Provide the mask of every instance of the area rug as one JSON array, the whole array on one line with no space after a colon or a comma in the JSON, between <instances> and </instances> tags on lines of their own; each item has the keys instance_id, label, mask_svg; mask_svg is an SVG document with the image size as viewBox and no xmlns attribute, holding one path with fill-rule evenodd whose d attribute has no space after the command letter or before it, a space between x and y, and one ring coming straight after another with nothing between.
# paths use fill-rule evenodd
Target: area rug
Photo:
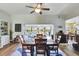
<instances>
[{"instance_id":1,"label":"area rug","mask_svg":"<svg viewBox=\"0 0 79 59\"><path fill-rule=\"evenodd\" d=\"M50 51L50 56L66 56L64 52L59 49L58 48L58 53L57 55L55 51ZM12 56L22 56L22 48L17 47L15 51L10 55ZM30 53L23 53L25 57L26 56L31 56ZM36 53L34 49L34 57L35 55L36 57ZM40 54L41 55L37 55L38 56L44 56Z\"/></svg>"}]
</instances>

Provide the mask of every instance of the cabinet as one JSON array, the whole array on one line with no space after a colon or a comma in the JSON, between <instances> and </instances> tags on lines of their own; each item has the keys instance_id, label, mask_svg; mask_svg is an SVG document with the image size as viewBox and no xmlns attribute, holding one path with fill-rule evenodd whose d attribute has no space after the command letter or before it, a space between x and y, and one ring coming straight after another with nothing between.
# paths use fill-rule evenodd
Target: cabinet
<instances>
[{"instance_id":1,"label":"cabinet","mask_svg":"<svg viewBox=\"0 0 79 59\"><path fill-rule=\"evenodd\" d=\"M8 35L8 22L0 21L0 35Z\"/></svg>"},{"instance_id":2,"label":"cabinet","mask_svg":"<svg viewBox=\"0 0 79 59\"><path fill-rule=\"evenodd\" d=\"M9 38L9 34L7 33L9 33L8 29L9 31L8 26L8 22L2 21L0 21L0 48L3 48L5 46L3 45L9 44L10 40Z\"/></svg>"},{"instance_id":3,"label":"cabinet","mask_svg":"<svg viewBox=\"0 0 79 59\"><path fill-rule=\"evenodd\" d=\"M6 45L10 43L9 36L10 35L3 35L5 36L1 36L0 41L0 48L2 48Z\"/></svg>"}]
</instances>

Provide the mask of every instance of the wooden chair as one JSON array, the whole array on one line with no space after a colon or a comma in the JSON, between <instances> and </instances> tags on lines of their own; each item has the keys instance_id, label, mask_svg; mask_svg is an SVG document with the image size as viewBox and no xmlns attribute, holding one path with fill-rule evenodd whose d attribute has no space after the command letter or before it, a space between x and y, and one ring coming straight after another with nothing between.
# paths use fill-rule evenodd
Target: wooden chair
<instances>
[{"instance_id":1,"label":"wooden chair","mask_svg":"<svg viewBox=\"0 0 79 59\"><path fill-rule=\"evenodd\" d=\"M64 34L65 35L61 35L60 43L67 43L66 35Z\"/></svg>"},{"instance_id":2,"label":"wooden chair","mask_svg":"<svg viewBox=\"0 0 79 59\"><path fill-rule=\"evenodd\" d=\"M19 43L20 37L18 34L14 39L14 43Z\"/></svg>"},{"instance_id":3,"label":"wooden chair","mask_svg":"<svg viewBox=\"0 0 79 59\"><path fill-rule=\"evenodd\" d=\"M27 55L28 52L31 56L31 46L27 45L27 46L23 43L26 43L23 37L23 35L20 35L18 41L19 39L19 43L18 44L22 45L22 55L25 56Z\"/></svg>"},{"instance_id":4,"label":"wooden chair","mask_svg":"<svg viewBox=\"0 0 79 59\"><path fill-rule=\"evenodd\" d=\"M32 55L31 56L35 55L33 54L34 52L34 47L30 45L22 44L22 48L23 52L22 50L22 55L25 56L28 54Z\"/></svg>"},{"instance_id":5,"label":"wooden chair","mask_svg":"<svg viewBox=\"0 0 79 59\"><path fill-rule=\"evenodd\" d=\"M54 39L54 35L51 35L52 41Z\"/></svg>"},{"instance_id":6,"label":"wooden chair","mask_svg":"<svg viewBox=\"0 0 79 59\"><path fill-rule=\"evenodd\" d=\"M50 54L50 51L55 51L55 54L59 55L58 54L58 50L59 44L52 44L54 45L49 46L51 45L47 46L47 56L50 56L51 52Z\"/></svg>"},{"instance_id":7,"label":"wooden chair","mask_svg":"<svg viewBox=\"0 0 79 59\"><path fill-rule=\"evenodd\" d=\"M45 56L46 50L46 45L47 39L35 39L36 49L36 55L39 54L44 54Z\"/></svg>"},{"instance_id":8,"label":"wooden chair","mask_svg":"<svg viewBox=\"0 0 79 59\"><path fill-rule=\"evenodd\" d=\"M25 56L26 52L28 54L29 53L31 56L34 56L34 45L31 44L26 44L26 41L24 40L24 42L22 43L22 50L23 50L23 52L24 53L23 56ZM22 36L23 37L23 36ZM24 39L24 38L23 39ZM28 56L28 55L27 55Z\"/></svg>"},{"instance_id":9,"label":"wooden chair","mask_svg":"<svg viewBox=\"0 0 79 59\"><path fill-rule=\"evenodd\" d=\"M43 38L43 34L37 34L37 38Z\"/></svg>"}]
</instances>

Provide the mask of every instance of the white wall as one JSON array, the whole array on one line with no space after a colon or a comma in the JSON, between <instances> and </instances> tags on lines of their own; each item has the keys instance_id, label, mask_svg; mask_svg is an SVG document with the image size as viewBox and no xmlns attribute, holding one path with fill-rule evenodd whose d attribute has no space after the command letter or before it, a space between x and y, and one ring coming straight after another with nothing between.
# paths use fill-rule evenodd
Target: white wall
<instances>
[{"instance_id":1,"label":"white wall","mask_svg":"<svg viewBox=\"0 0 79 59\"><path fill-rule=\"evenodd\" d=\"M10 20L11 19L9 14L1 10L0 11L0 19L4 19L2 20L7 21L9 22Z\"/></svg>"},{"instance_id":2,"label":"white wall","mask_svg":"<svg viewBox=\"0 0 79 59\"><path fill-rule=\"evenodd\" d=\"M38 20L40 21L37 23L42 24L53 24L54 26L55 32L58 32L59 29L58 26L63 26L62 30L66 29L65 28L65 21L62 17L50 15L45 15L41 16L38 16L38 18L42 18Z\"/></svg>"},{"instance_id":3,"label":"white wall","mask_svg":"<svg viewBox=\"0 0 79 59\"><path fill-rule=\"evenodd\" d=\"M62 30L63 29L64 30L65 23L63 19L61 17L59 18L58 16L48 15L14 15L16 16L12 16L12 28L14 38L16 36L14 35L20 34L18 35L23 34L24 34L23 29L22 27L22 32L15 32L15 24L17 23L21 23L23 28L23 24L53 24L54 26L54 32L58 32L59 29L58 26L63 26Z\"/></svg>"},{"instance_id":4,"label":"white wall","mask_svg":"<svg viewBox=\"0 0 79 59\"><path fill-rule=\"evenodd\" d=\"M25 34L24 33L23 31L24 27L23 29L24 24L36 24L37 22L36 16L32 15L13 15L12 18L12 26L13 38L17 35ZM15 26L16 22L18 24L22 24L22 32L15 32Z\"/></svg>"}]
</instances>

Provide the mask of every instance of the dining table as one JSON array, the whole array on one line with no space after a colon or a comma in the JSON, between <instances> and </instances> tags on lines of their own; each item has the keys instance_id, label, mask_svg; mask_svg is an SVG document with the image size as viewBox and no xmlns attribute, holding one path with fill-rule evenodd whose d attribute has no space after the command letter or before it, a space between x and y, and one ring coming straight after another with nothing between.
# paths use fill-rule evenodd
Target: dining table
<instances>
[{"instance_id":1,"label":"dining table","mask_svg":"<svg viewBox=\"0 0 79 59\"><path fill-rule=\"evenodd\" d=\"M22 49L24 45L25 46L31 46L31 56L34 56L34 46L36 46L35 41L27 41L23 43L22 44ZM47 40L46 47L49 46L58 45L58 43L57 43L53 40ZM48 56L48 53L47 54Z\"/></svg>"}]
</instances>

